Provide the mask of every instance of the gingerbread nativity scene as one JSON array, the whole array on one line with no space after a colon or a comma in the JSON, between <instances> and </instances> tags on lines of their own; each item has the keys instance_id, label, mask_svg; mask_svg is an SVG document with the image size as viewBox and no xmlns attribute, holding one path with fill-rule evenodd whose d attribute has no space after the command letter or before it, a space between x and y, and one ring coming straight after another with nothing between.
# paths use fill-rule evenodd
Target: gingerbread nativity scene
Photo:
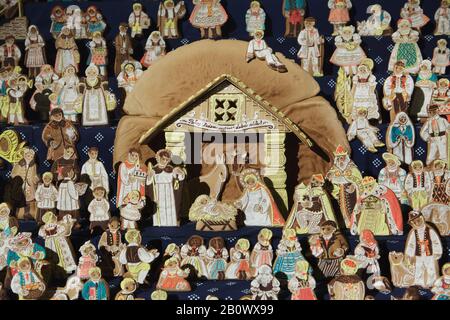
<instances>
[{"instance_id":1,"label":"gingerbread nativity scene","mask_svg":"<svg viewBox=\"0 0 450 320\"><path fill-rule=\"evenodd\" d=\"M450 0L419 1L291 0L270 1L191 0L34 2L19 0L0 4L0 300L450 300L450 123L450 48Z\"/></svg>"}]
</instances>

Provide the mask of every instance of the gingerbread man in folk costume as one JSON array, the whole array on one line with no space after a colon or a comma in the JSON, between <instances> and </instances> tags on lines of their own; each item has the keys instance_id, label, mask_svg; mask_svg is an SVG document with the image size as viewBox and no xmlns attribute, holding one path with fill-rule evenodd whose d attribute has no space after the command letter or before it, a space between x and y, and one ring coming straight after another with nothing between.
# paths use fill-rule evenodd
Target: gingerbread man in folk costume
<instances>
[{"instance_id":1,"label":"gingerbread man in folk costume","mask_svg":"<svg viewBox=\"0 0 450 320\"><path fill-rule=\"evenodd\" d=\"M428 109L429 117L423 125L420 131L420 135L423 140L427 142L428 146L426 163L427 165L431 164L434 160L439 159L447 161L448 155L448 137L450 126L449 122L438 114L439 106L435 104L431 104Z\"/></svg>"},{"instance_id":2,"label":"gingerbread man in folk costume","mask_svg":"<svg viewBox=\"0 0 450 320\"><path fill-rule=\"evenodd\" d=\"M143 34L144 30L148 29L150 27L151 21L149 17L143 10L142 4L140 3L134 3L132 7L133 10L128 19L128 24L131 29L131 36L132 38L139 37Z\"/></svg>"},{"instance_id":3,"label":"gingerbread man in folk costume","mask_svg":"<svg viewBox=\"0 0 450 320\"><path fill-rule=\"evenodd\" d=\"M186 9L185 4L183 0L175 2L175 0L161 0L158 11L158 20L157 25L161 34L162 34L164 38L174 39L179 38L178 21L183 18L186 13Z\"/></svg>"},{"instance_id":4,"label":"gingerbread man in folk costume","mask_svg":"<svg viewBox=\"0 0 450 320\"><path fill-rule=\"evenodd\" d=\"M405 68L405 63L402 61L397 61L394 66L393 73L385 81L383 87L384 96L383 101L383 105L385 109L390 111L390 117L392 123L399 112L407 112L414 88L414 81Z\"/></svg>"},{"instance_id":5,"label":"gingerbread man in folk costume","mask_svg":"<svg viewBox=\"0 0 450 320\"><path fill-rule=\"evenodd\" d=\"M282 73L287 72L286 66L283 64L273 52L273 50L269 47L264 39L263 40L264 35L264 31L260 30L256 30L254 33L254 39L249 42L247 50L246 59L247 63L248 63L255 58L257 58L260 60L265 60L268 67L275 71Z\"/></svg>"},{"instance_id":6,"label":"gingerbread man in folk costume","mask_svg":"<svg viewBox=\"0 0 450 320\"><path fill-rule=\"evenodd\" d=\"M0 46L0 62L2 63L2 67L5 67L7 65L17 66L19 65L19 61L22 56L21 50L19 48L15 43L16 39L13 35L9 35L5 38L5 42L4 44Z\"/></svg>"},{"instance_id":7,"label":"gingerbread man in folk costume","mask_svg":"<svg viewBox=\"0 0 450 320\"><path fill-rule=\"evenodd\" d=\"M450 35L450 1L448 0L441 0L441 5L437 10L435 13L434 17L436 24L436 28L434 33L436 36L443 35Z\"/></svg>"},{"instance_id":8,"label":"gingerbread man in folk costume","mask_svg":"<svg viewBox=\"0 0 450 320\"><path fill-rule=\"evenodd\" d=\"M450 186L450 172L447 168L447 163L442 160L435 160L432 164L429 173L432 181L431 200L432 203L438 203L446 205L450 205L450 195L447 190L449 190Z\"/></svg>"},{"instance_id":9,"label":"gingerbread man in folk costume","mask_svg":"<svg viewBox=\"0 0 450 320\"><path fill-rule=\"evenodd\" d=\"M134 53L132 42L132 40L128 32L129 26L125 23L121 23L119 26L119 32L116 36L114 40L115 52L115 56L114 71L116 76L118 76L122 70L122 64L126 61L131 61L134 59L130 56Z\"/></svg>"},{"instance_id":10,"label":"gingerbread man in folk costume","mask_svg":"<svg viewBox=\"0 0 450 320\"><path fill-rule=\"evenodd\" d=\"M409 218L408 223L411 225L412 229L409 233L405 245L405 256L414 266L414 284L423 288L431 288L439 275L438 261L441 257L443 252L442 244L438 233L435 229L425 222L425 219L421 213L417 211L411 211L409 214Z\"/></svg>"},{"instance_id":11,"label":"gingerbread man in folk costume","mask_svg":"<svg viewBox=\"0 0 450 320\"><path fill-rule=\"evenodd\" d=\"M348 257L342 261L340 266L341 270L340 274L331 280L328 285L328 291L330 295L330 300L364 300L365 296L365 287L364 283L357 273L358 269L358 264L356 260Z\"/></svg>"},{"instance_id":12,"label":"gingerbread man in folk costume","mask_svg":"<svg viewBox=\"0 0 450 320\"><path fill-rule=\"evenodd\" d=\"M315 77L319 77L323 76L323 48L324 38L320 36L319 32L317 28L315 28L316 21L313 17L309 17L305 19L305 27L299 34L297 40L300 46L301 46L297 56L301 59L301 64L304 70L308 72Z\"/></svg>"},{"instance_id":13,"label":"gingerbread man in folk costume","mask_svg":"<svg viewBox=\"0 0 450 320\"><path fill-rule=\"evenodd\" d=\"M433 71L437 74L441 75L445 75L447 67L450 65L450 50L447 46L447 42L448 43L446 39L439 39L437 42L437 47L434 49L433 54L432 63L434 67ZM450 7L449 9L449 14L450 12Z\"/></svg>"},{"instance_id":14,"label":"gingerbread man in folk costume","mask_svg":"<svg viewBox=\"0 0 450 320\"><path fill-rule=\"evenodd\" d=\"M385 146L383 142L379 140L377 134L379 130L378 128L371 125L370 124L367 117L368 116L368 112L367 108L363 107L356 107L356 115L348 129L347 134L348 140L350 141L357 137L366 148L369 152L375 153L378 151L376 148Z\"/></svg>"},{"instance_id":15,"label":"gingerbread man in folk costume","mask_svg":"<svg viewBox=\"0 0 450 320\"><path fill-rule=\"evenodd\" d=\"M425 171L423 163L419 160L411 161L410 170L405 181L405 189L408 195L409 199L410 206L415 210L420 210L428 204L431 192L432 187L432 183L431 178L428 171Z\"/></svg>"}]
</instances>

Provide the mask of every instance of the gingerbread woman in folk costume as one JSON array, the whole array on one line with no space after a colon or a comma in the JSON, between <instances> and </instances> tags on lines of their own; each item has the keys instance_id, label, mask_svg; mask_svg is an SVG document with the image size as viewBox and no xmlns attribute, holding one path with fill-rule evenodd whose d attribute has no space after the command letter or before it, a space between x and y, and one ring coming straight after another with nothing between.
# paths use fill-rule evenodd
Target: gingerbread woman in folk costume
<instances>
[{"instance_id":1,"label":"gingerbread woman in folk costume","mask_svg":"<svg viewBox=\"0 0 450 320\"><path fill-rule=\"evenodd\" d=\"M415 210L420 210L428 204L432 186L431 178L428 172L424 170L424 166L421 160L416 160L411 162L410 171L407 176L405 182L405 190L409 198L409 203L411 207Z\"/></svg>"},{"instance_id":2,"label":"gingerbread woman in folk costume","mask_svg":"<svg viewBox=\"0 0 450 320\"><path fill-rule=\"evenodd\" d=\"M80 60L80 55L77 44L76 44L74 35L68 27L63 27L62 31L55 41L55 46L57 50L57 54L55 60L55 71L58 75L62 75L67 66L72 66L78 71Z\"/></svg>"},{"instance_id":3,"label":"gingerbread woman in folk costume","mask_svg":"<svg viewBox=\"0 0 450 320\"><path fill-rule=\"evenodd\" d=\"M122 70L117 77L118 87L124 89L127 95L133 91L135 86L137 82L143 75L142 66L139 62L135 61L125 61L122 65Z\"/></svg>"},{"instance_id":4,"label":"gingerbread woman in folk costume","mask_svg":"<svg viewBox=\"0 0 450 320\"><path fill-rule=\"evenodd\" d=\"M264 227L258 234L258 241L255 245L250 256L250 260L251 266L254 272L262 265L267 265L272 266L273 254L273 249L271 245L271 241L273 234L271 230Z\"/></svg>"},{"instance_id":5,"label":"gingerbread woman in folk costume","mask_svg":"<svg viewBox=\"0 0 450 320\"><path fill-rule=\"evenodd\" d=\"M66 25L67 18L64 9L60 6L54 6L52 10L51 15L50 17L52 22L51 23L50 32L52 35L55 40L61 32L63 27Z\"/></svg>"},{"instance_id":6,"label":"gingerbread woman in folk costume","mask_svg":"<svg viewBox=\"0 0 450 320\"><path fill-rule=\"evenodd\" d=\"M333 26L334 30L332 35L334 36L338 35L340 29L346 25L350 20L350 16L349 11L352 7L352 4L350 0L328 0L328 8L331 10L329 15L328 20Z\"/></svg>"},{"instance_id":7,"label":"gingerbread woman in folk costume","mask_svg":"<svg viewBox=\"0 0 450 320\"><path fill-rule=\"evenodd\" d=\"M246 13L245 19L246 23L246 30L252 38L254 36L254 32L257 30L265 30L265 26L266 14L259 1L251 1L250 6Z\"/></svg>"},{"instance_id":8,"label":"gingerbread woman in folk costume","mask_svg":"<svg viewBox=\"0 0 450 320\"><path fill-rule=\"evenodd\" d=\"M306 0L283 0L283 14L286 20L286 30L284 36L287 37L298 37L299 33L303 27L304 21L305 11L307 3Z\"/></svg>"},{"instance_id":9,"label":"gingerbread woman in folk costume","mask_svg":"<svg viewBox=\"0 0 450 320\"><path fill-rule=\"evenodd\" d=\"M120 206L121 227L122 230L133 229L138 229L138 223L141 218L141 213L140 211L144 208L145 204L145 199L138 190L134 190L129 192L127 196L123 199L123 203L121 207Z\"/></svg>"},{"instance_id":10,"label":"gingerbread woman in folk costume","mask_svg":"<svg viewBox=\"0 0 450 320\"><path fill-rule=\"evenodd\" d=\"M292 293L291 300L317 300L316 294L313 292L316 286L316 282L313 276L309 272L310 267L309 263L305 260L298 260L295 266L295 275L289 280L288 285L288 290Z\"/></svg>"},{"instance_id":11,"label":"gingerbread woman in folk costume","mask_svg":"<svg viewBox=\"0 0 450 320\"><path fill-rule=\"evenodd\" d=\"M410 20L404 19L400 19L397 24L398 26L398 30L392 34L392 39L395 44L390 57L388 68L389 71L394 71L397 61L404 61L405 70L410 73L414 74L418 72L420 64L422 60L422 55L419 47L417 43L419 39L419 32L412 28Z\"/></svg>"},{"instance_id":12,"label":"gingerbread woman in folk costume","mask_svg":"<svg viewBox=\"0 0 450 320\"><path fill-rule=\"evenodd\" d=\"M358 261L359 269L365 269L367 273L376 276L380 276L380 266L378 261L380 258L379 248L378 243L372 231L366 229L362 231L359 238L360 240L354 251L354 256L351 257Z\"/></svg>"},{"instance_id":13,"label":"gingerbread woman in folk costume","mask_svg":"<svg viewBox=\"0 0 450 320\"><path fill-rule=\"evenodd\" d=\"M315 77L319 77L323 76L323 48L324 38L320 36L319 32L317 28L315 28L316 21L313 17L309 17L305 19L305 27L299 34L297 40L301 47L297 55L301 60L301 64L304 70L308 72Z\"/></svg>"},{"instance_id":14,"label":"gingerbread woman in folk costume","mask_svg":"<svg viewBox=\"0 0 450 320\"><path fill-rule=\"evenodd\" d=\"M227 263L229 256L228 250L226 248L224 239L220 237L215 237L210 239L209 243L209 247L206 252L207 267L208 273L208 279L215 280L225 280L225 272L227 267Z\"/></svg>"},{"instance_id":15,"label":"gingerbread woman in folk costume","mask_svg":"<svg viewBox=\"0 0 450 320\"><path fill-rule=\"evenodd\" d=\"M40 67L40 71L35 77L35 81L34 83L36 90L30 100L30 107L39 113L39 117L42 122L47 122L49 118L49 114L51 110L49 96L57 90L57 85L59 77L54 71L52 66L48 64L45 64Z\"/></svg>"},{"instance_id":16,"label":"gingerbread woman in folk costume","mask_svg":"<svg viewBox=\"0 0 450 320\"><path fill-rule=\"evenodd\" d=\"M407 0L407 2L401 10L400 15L402 18L411 21L411 25L412 27L420 32L420 29L426 25L430 20L423 12L423 10L420 6L420 0Z\"/></svg>"},{"instance_id":17,"label":"gingerbread woman in folk costume","mask_svg":"<svg viewBox=\"0 0 450 320\"><path fill-rule=\"evenodd\" d=\"M431 288L439 275L438 261L441 257L443 252L442 244L438 232L432 227L426 223L425 219L421 213L417 211L411 211L409 214L409 218L408 223L411 225L412 229L409 233L405 245L405 258L409 260L414 266L414 284L423 288Z\"/></svg>"},{"instance_id":18,"label":"gingerbread woman in folk costume","mask_svg":"<svg viewBox=\"0 0 450 320\"><path fill-rule=\"evenodd\" d=\"M56 106L62 109L65 118L75 123L78 122L76 109L78 105L81 98L80 87L80 81L77 75L77 70L75 66L69 64L64 70L60 78L57 82L56 88Z\"/></svg>"},{"instance_id":19,"label":"gingerbread woman in folk costume","mask_svg":"<svg viewBox=\"0 0 450 320\"><path fill-rule=\"evenodd\" d=\"M257 270L255 278L251 283L252 300L278 300L278 294L280 290L280 282L273 276L271 267L267 265L261 265Z\"/></svg>"},{"instance_id":20,"label":"gingerbread woman in folk costume","mask_svg":"<svg viewBox=\"0 0 450 320\"><path fill-rule=\"evenodd\" d=\"M192 265L195 269L198 277L208 277L208 270L206 266L206 258L207 250L204 244L204 239L197 235L192 235L187 241L181 248L180 254L182 259L181 266L188 265Z\"/></svg>"},{"instance_id":21,"label":"gingerbread woman in folk costume","mask_svg":"<svg viewBox=\"0 0 450 320\"><path fill-rule=\"evenodd\" d=\"M394 192L386 187L379 185L373 177L365 177L362 181L362 192L353 211L350 230L353 235L358 234L367 229L371 231L376 235L403 235L403 219L400 204Z\"/></svg>"},{"instance_id":22,"label":"gingerbread woman in folk costume","mask_svg":"<svg viewBox=\"0 0 450 320\"><path fill-rule=\"evenodd\" d=\"M441 5L437 10L435 13L434 17L436 24L436 28L434 34L435 35L437 36L442 35L450 35L450 1L448 0L441 0Z\"/></svg>"},{"instance_id":23,"label":"gingerbread woman in folk costume","mask_svg":"<svg viewBox=\"0 0 450 320\"><path fill-rule=\"evenodd\" d=\"M143 66L147 68L149 67L158 60L164 56L165 56L166 44L164 40L159 31L153 31L148 38L145 47L146 51L140 62Z\"/></svg>"},{"instance_id":24,"label":"gingerbread woman in folk costume","mask_svg":"<svg viewBox=\"0 0 450 320\"><path fill-rule=\"evenodd\" d=\"M40 34L38 28L34 25L29 26L27 36L25 42L25 51L26 49L25 58L25 65L28 69L29 73L29 77L35 77L39 72L42 66L42 65L46 64L45 46L45 42Z\"/></svg>"},{"instance_id":25,"label":"gingerbread woman in folk costume","mask_svg":"<svg viewBox=\"0 0 450 320\"><path fill-rule=\"evenodd\" d=\"M286 66L283 64L273 52L273 50L269 47L264 39L263 40L264 35L264 31L260 30L256 30L254 33L254 39L250 41L247 50L246 59L247 63L248 63L255 58L257 58L260 60L265 60L267 65L273 70L278 72L283 73L287 72Z\"/></svg>"},{"instance_id":26,"label":"gingerbread woman in folk costume","mask_svg":"<svg viewBox=\"0 0 450 320\"><path fill-rule=\"evenodd\" d=\"M167 292L184 292L191 291L191 287L189 283L186 279L189 275L189 268L184 269L184 270L180 268L180 261L175 258L169 258L164 262L164 266L160 274L159 279L156 285L157 289L166 291Z\"/></svg>"},{"instance_id":27,"label":"gingerbread woman in folk costume","mask_svg":"<svg viewBox=\"0 0 450 320\"><path fill-rule=\"evenodd\" d=\"M87 61L87 65L94 64L99 68L101 76L105 78L107 75L106 70L108 61L107 56L108 52L107 49L107 44L100 31L95 31L92 36L92 40L87 44L90 50L90 54Z\"/></svg>"},{"instance_id":28,"label":"gingerbread woman in folk costume","mask_svg":"<svg viewBox=\"0 0 450 320\"><path fill-rule=\"evenodd\" d=\"M242 197L235 202L235 206L245 212L245 224L248 226L264 226L279 227L283 226L285 222L270 191L264 183L258 173L253 169L245 169L241 174L241 183L244 189Z\"/></svg>"},{"instance_id":29,"label":"gingerbread woman in folk costume","mask_svg":"<svg viewBox=\"0 0 450 320\"><path fill-rule=\"evenodd\" d=\"M390 111L390 117L392 123L399 112L407 112L414 88L414 81L405 68L405 63L402 61L397 61L395 64L392 75L389 76L385 81L383 87L384 96L383 101L383 105L385 109Z\"/></svg>"},{"instance_id":30,"label":"gingerbread woman in folk costume","mask_svg":"<svg viewBox=\"0 0 450 320\"><path fill-rule=\"evenodd\" d=\"M382 156L384 161L386 162L386 166L380 170L378 177L378 182L379 184L388 188L394 192L398 199L402 204L407 204L408 202L407 196L404 187L407 173L404 169L400 167L401 163L400 159L396 155L389 153L385 152Z\"/></svg>"},{"instance_id":31,"label":"gingerbread woman in folk costume","mask_svg":"<svg viewBox=\"0 0 450 320\"><path fill-rule=\"evenodd\" d=\"M367 119L380 119L380 117L376 90L377 80L375 76L372 72L374 66L374 62L369 58L365 58L357 68L357 73L353 76L352 83L351 97L352 105L351 112L353 117L357 116L356 115L356 111L358 107L363 107L367 108Z\"/></svg>"},{"instance_id":32,"label":"gingerbread woman in folk costume","mask_svg":"<svg viewBox=\"0 0 450 320\"><path fill-rule=\"evenodd\" d=\"M335 41L336 49L331 57L330 62L344 69L346 75L357 74L357 66L361 64L366 55L364 51L361 47L361 38L355 31L354 26L346 26L341 28L338 35L336 36Z\"/></svg>"},{"instance_id":33,"label":"gingerbread woman in folk costume","mask_svg":"<svg viewBox=\"0 0 450 320\"><path fill-rule=\"evenodd\" d=\"M138 37L142 35L144 31L150 27L151 21L148 15L143 11L142 4L138 3L134 3L132 7L133 10L128 19L128 24L131 29L131 37L133 38Z\"/></svg>"},{"instance_id":34,"label":"gingerbread woman in folk costume","mask_svg":"<svg viewBox=\"0 0 450 320\"><path fill-rule=\"evenodd\" d=\"M404 112L399 112L395 117L388 127L386 135L386 143L388 150L396 156L400 161L405 163L410 164L413 159L413 147L415 143L415 128L407 114Z\"/></svg>"},{"instance_id":35,"label":"gingerbread woman in folk costume","mask_svg":"<svg viewBox=\"0 0 450 320\"><path fill-rule=\"evenodd\" d=\"M442 268L442 276L440 277L435 281L431 290L434 294L432 300L449 300L450 298L450 263L445 263Z\"/></svg>"},{"instance_id":36,"label":"gingerbread woman in folk costume","mask_svg":"<svg viewBox=\"0 0 450 320\"><path fill-rule=\"evenodd\" d=\"M440 116L438 112L439 110L439 106L435 104L431 104L428 109L429 117L423 125L420 131L420 135L423 140L427 142L428 146L426 163L427 165L431 164L434 160L439 159L447 161L448 155L448 137L450 126L449 122L445 119Z\"/></svg>"},{"instance_id":37,"label":"gingerbread woman in folk costume","mask_svg":"<svg viewBox=\"0 0 450 320\"><path fill-rule=\"evenodd\" d=\"M200 29L201 34L201 38L214 38L222 36L222 32L221 27L226 23L228 19L228 15L225 10L221 3L221 0L192 0L194 7L189 20L193 27Z\"/></svg>"},{"instance_id":38,"label":"gingerbread woman in folk costume","mask_svg":"<svg viewBox=\"0 0 450 320\"><path fill-rule=\"evenodd\" d=\"M184 0L179 1L175 2L175 0L161 0L158 10L158 20L157 25L161 34L162 34L164 38L174 39L179 38L178 21L183 18L186 13L186 9L185 5Z\"/></svg>"},{"instance_id":39,"label":"gingerbread woman in folk costume","mask_svg":"<svg viewBox=\"0 0 450 320\"><path fill-rule=\"evenodd\" d=\"M106 27L106 23L103 21L103 17L96 6L90 6L86 9L85 20L86 18L87 28L87 34L91 39L95 33L99 31L102 35Z\"/></svg>"},{"instance_id":40,"label":"gingerbread woman in folk costume","mask_svg":"<svg viewBox=\"0 0 450 320\"><path fill-rule=\"evenodd\" d=\"M80 247L79 251L81 255L78 262L78 265L76 274L81 280L85 280L89 279L89 269L96 267L98 259L98 255L97 255L95 246L89 241L87 241Z\"/></svg>"},{"instance_id":41,"label":"gingerbread woman in folk costume","mask_svg":"<svg viewBox=\"0 0 450 320\"><path fill-rule=\"evenodd\" d=\"M362 178L361 173L355 163L351 160L347 150L341 145L339 145L334 153L334 163L327 174L326 179L330 181L333 185L333 190L332 194L334 198L338 200L341 211L346 227L350 228L350 219L355 205L359 196L359 190Z\"/></svg>"},{"instance_id":42,"label":"gingerbread woman in folk costume","mask_svg":"<svg viewBox=\"0 0 450 320\"><path fill-rule=\"evenodd\" d=\"M437 74L440 75L445 75L447 67L450 65L450 50L447 46L447 42L448 43L446 39L439 39L437 42L437 47L434 49L433 54L432 63L434 67L433 71ZM449 15L450 13L450 7L449 9Z\"/></svg>"},{"instance_id":43,"label":"gingerbread woman in folk costume","mask_svg":"<svg viewBox=\"0 0 450 320\"><path fill-rule=\"evenodd\" d=\"M226 270L225 275L226 279L230 279L247 280L252 278L252 272L250 264L250 242L246 239L241 238L237 241L234 247L230 251L230 262Z\"/></svg>"},{"instance_id":44,"label":"gingerbread woman in folk costume","mask_svg":"<svg viewBox=\"0 0 450 320\"><path fill-rule=\"evenodd\" d=\"M427 111L428 107L432 101L432 96L434 91L437 86L438 76L432 72L432 62L429 60L423 60L420 65L420 69L416 80L414 94L414 98L411 102L411 108L410 112L411 116L416 116L420 118L427 117Z\"/></svg>"}]
</instances>

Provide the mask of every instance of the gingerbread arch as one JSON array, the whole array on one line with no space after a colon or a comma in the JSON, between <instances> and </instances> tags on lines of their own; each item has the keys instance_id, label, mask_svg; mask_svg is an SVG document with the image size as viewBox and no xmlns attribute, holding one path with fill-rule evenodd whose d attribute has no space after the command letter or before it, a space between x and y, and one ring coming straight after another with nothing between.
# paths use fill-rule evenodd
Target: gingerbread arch
<instances>
[{"instance_id":1,"label":"gingerbread arch","mask_svg":"<svg viewBox=\"0 0 450 320\"><path fill-rule=\"evenodd\" d=\"M134 91L127 97L124 107L125 115L120 121L116 133L114 153L114 163L124 160L130 147L139 147L144 159L154 156L156 150L152 150L147 143L153 132L161 129L168 114L172 114L187 101L225 75L230 78L242 83L257 96L276 108L276 112L299 130L304 137L297 154L299 172L297 181L308 181L312 173L325 174L331 165L335 148L340 144L345 146L350 150L344 129L333 107L323 98L318 96L320 89L314 79L292 60L288 59L281 54L277 53L282 62L287 66L288 72L282 74L269 69L263 61L255 60L246 64L245 57L247 43L239 40L202 40L173 50L147 70L137 84Z\"/></svg>"}]
</instances>

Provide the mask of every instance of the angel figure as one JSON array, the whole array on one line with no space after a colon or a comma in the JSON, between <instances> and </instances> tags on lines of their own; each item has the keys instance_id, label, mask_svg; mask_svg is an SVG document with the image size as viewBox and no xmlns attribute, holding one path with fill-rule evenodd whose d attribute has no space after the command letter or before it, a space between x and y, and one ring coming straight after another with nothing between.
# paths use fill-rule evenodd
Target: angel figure
<instances>
[{"instance_id":1,"label":"angel figure","mask_svg":"<svg viewBox=\"0 0 450 320\"><path fill-rule=\"evenodd\" d=\"M279 227L283 226L285 222L269 190L262 181L255 169L246 169L241 172L240 180L244 188L244 192L241 198L235 201L235 206L244 211L246 218L244 223L248 226L264 226Z\"/></svg>"},{"instance_id":2,"label":"angel figure","mask_svg":"<svg viewBox=\"0 0 450 320\"><path fill-rule=\"evenodd\" d=\"M226 23L228 19L228 15L221 3L220 4L221 0L192 0L194 7L189 20L193 27L200 29L202 39L207 38L214 38L222 36L222 32L221 27Z\"/></svg>"},{"instance_id":3,"label":"angel figure","mask_svg":"<svg viewBox=\"0 0 450 320\"><path fill-rule=\"evenodd\" d=\"M43 215L42 220L44 224L39 230L39 236L45 240L46 250L56 253L59 259L58 265L62 268L69 274L73 272L77 269L77 265L73 248L70 239L73 225L76 220L69 215L67 215L60 221L57 220L57 216L53 212L49 211Z\"/></svg>"},{"instance_id":4,"label":"angel figure","mask_svg":"<svg viewBox=\"0 0 450 320\"><path fill-rule=\"evenodd\" d=\"M109 90L107 81L103 81L97 66L92 64L85 70L86 77L80 85L81 99L81 106L77 106L77 111L81 111L82 115L82 122L83 126L89 126L108 125L108 116L107 112L116 109L116 98L114 94L107 90Z\"/></svg>"},{"instance_id":5,"label":"angel figure","mask_svg":"<svg viewBox=\"0 0 450 320\"><path fill-rule=\"evenodd\" d=\"M201 237L193 234L181 248L180 254L182 259L181 263L181 267L188 265L192 266L195 270L198 277L208 277L208 270L206 266L206 260L207 250L204 244L204 239Z\"/></svg>"},{"instance_id":6,"label":"angel figure","mask_svg":"<svg viewBox=\"0 0 450 320\"><path fill-rule=\"evenodd\" d=\"M179 38L178 21L183 18L186 13L186 9L185 5L184 0L180 0L176 2L173 0L161 0L158 10L158 20L157 24L159 31L163 36L165 38L174 39Z\"/></svg>"},{"instance_id":7,"label":"angel figure","mask_svg":"<svg viewBox=\"0 0 450 320\"><path fill-rule=\"evenodd\" d=\"M241 238L237 241L234 247L230 251L230 263L229 263L225 273L225 278L230 279L247 280L252 277L252 273L250 265L250 242L246 239Z\"/></svg>"}]
</instances>

